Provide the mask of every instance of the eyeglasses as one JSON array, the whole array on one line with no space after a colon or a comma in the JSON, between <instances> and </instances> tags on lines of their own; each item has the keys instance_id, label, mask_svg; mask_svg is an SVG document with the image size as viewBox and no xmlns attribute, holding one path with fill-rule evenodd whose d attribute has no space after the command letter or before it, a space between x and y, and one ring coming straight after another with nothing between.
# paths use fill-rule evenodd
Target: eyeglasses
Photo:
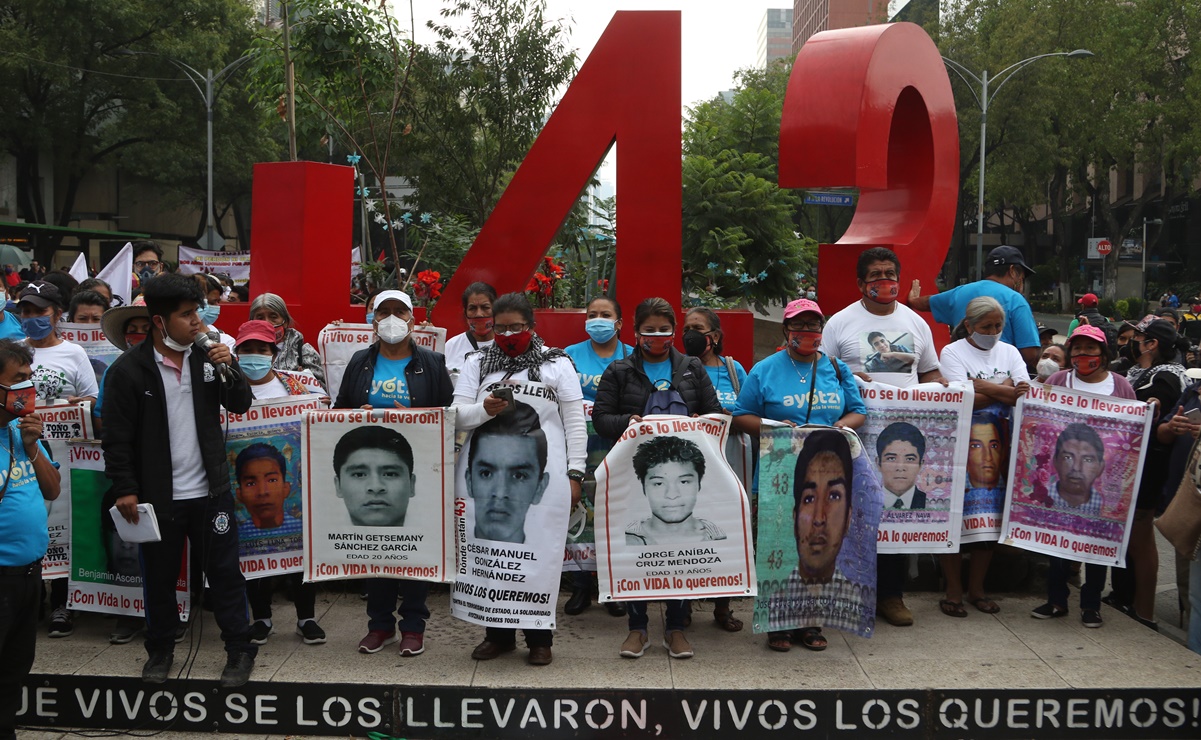
<instances>
[{"instance_id":1,"label":"eyeglasses","mask_svg":"<svg viewBox=\"0 0 1201 740\"><path fill-rule=\"evenodd\" d=\"M513 333L517 333L525 330L528 325L524 323L506 324L493 324L493 330L497 333L502 334Z\"/></svg>"},{"instance_id":2,"label":"eyeglasses","mask_svg":"<svg viewBox=\"0 0 1201 740\"><path fill-rule=\"evenodd\" d=\"M148 261L139 261L132 263L137 270L150 269L157 269L162 263L156 260L150 260Z\"/></svg>"},{"instance_id":3,"label":"eyeglasses","mask_svg":"<svg viewBox=\"0 0 1201 740\"><path fill-rule=\"evenodd\" d=\"M821 331L823 327L821 321L811 321L813 322L797 323L791 323L785 326L787 331Z\"/></svg>"}]
</instances>

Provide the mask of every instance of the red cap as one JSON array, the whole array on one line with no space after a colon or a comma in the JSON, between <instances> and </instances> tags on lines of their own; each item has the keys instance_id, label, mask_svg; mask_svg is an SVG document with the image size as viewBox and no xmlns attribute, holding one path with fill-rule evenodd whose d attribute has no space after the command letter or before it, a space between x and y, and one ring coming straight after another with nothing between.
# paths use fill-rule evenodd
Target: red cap
<instances>
[{"instance_id":1,"label":"red cap","mask_svg":"<svg viewBox=\"0 0 1201 740\"><path fill-rule=\"evenodd\" d=\"M1092 293L1086 293L1076 302L1083 307L1093 307L1097 306L1099 301L1097 296Z\"/></svg>"},{"instance_id":2,"label":"red cap","mask_svg":"<svg viewBox=\"0 0 1201 740\"><path fill-rule=\"evenodd\" d=\"M818 304L814 301L804 298L800 298L792 301L786 305L783 316L785 320L807 312L812 312L822 316L822 312Z\"/></svg>"},{"instance_id":3,"label":"red cap","mask_svg":"<svg viewBox=\"0 0 1201 740\"><path fill-rule=\"evenodd\" d=\"M240 326L235 344L235 348L248 341L256 340L265 342L270 345L274 345L276 341L275 327L269 322L262 320L252 320L244 323Z\"/></svg>"}]
</instances>

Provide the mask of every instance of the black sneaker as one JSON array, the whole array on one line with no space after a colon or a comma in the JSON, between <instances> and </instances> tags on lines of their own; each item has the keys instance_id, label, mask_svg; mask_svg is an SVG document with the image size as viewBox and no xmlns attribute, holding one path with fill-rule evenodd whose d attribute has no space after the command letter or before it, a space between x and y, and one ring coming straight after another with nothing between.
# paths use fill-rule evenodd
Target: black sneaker
<instances>
[{"instance_id":1,"label":"black sneaker","mask_svg":"<svg viewBox=\"0 0 1201 740\"><path fill-rule=\"evenodd\" d=\"M296 633L302 637L304 644L312 645L317 644L322 644L326 642L326 634L316 621L310 619L297 626Z\"/></svg>"},{"instance_id":2,"label":"black sneaker","mask_svg":"<svg viewBox=\"0 0 1201 740\"><path fill-rule=\"evenodd\" d=\"M237 652L229 655L220 679L220 686L224 688L234 688L242 686L248 682L254 666L254 657L247 652Z\"/></svg>"},{"instance_id":3,"label":"black sneaker","mask_svg":"<svg viewBox=\"0 0 1201 740\"><path fill-rule=\"evenodd\" d=\"M255 620L250 627L249 636L249 642L256 645L262 645L266 643L269 637L274 631L273 625L269 624L263 620Z\"/></svg>"},{"instance_id":4,"label":"black sneaker","mask_svg":"<svg viewBox=\"0 0 1201 740\"><path fill-rule=\"evenodd\" d=\"M147 659L142 671L142 678L143 682L154 684L162 684L167 680L173 661L173 653L163 651L150 654Z\"/></svg>"},{"instance_id":5,"label":"black sneaker","mask_svg":"<svg viewBox=\"0 0 1201 740\"><path fill-rule=\"evenodd\" d=\"M1064 617L1069 613L1067 608L1054 605L1050 603L1045 604L1032 610L1031 611L1031 616L1038 619L1047 619Z\"/></svg>"},{"instance_id":6,"label":"black sneaker","mask_svg":"<svg viewBox=\"0 0 1201 740\"><path fill-rule=\"evenodd\" d=\"M189 626L189 624L185 622L179 622L175 630L174 639L174 643L180 643L185 639Z\"/></svg>"},{"instance_id":7,"label":"black sneaker","mask_svg":"<svg viewBox=\"0 0 1201 740\"><path fill-rule=\"evenodd\" d=\"M1084 627L1089 628L1098 628L1102 626L1102 616L1098 610L1084 609L1081 614L1081 621Z\"/></svg>"},{"instance_id":8,"label":"black sneaker","mask_svg":"<svg viewBox=\"0 0 1201 740\"><path fill-rule=\"evenodd\" d=\"M48 633L49 637L56 638L70 636L73 632L73 619L71 613L65 608L61 607L53 610Z\"/></svg>"}]
</instances>

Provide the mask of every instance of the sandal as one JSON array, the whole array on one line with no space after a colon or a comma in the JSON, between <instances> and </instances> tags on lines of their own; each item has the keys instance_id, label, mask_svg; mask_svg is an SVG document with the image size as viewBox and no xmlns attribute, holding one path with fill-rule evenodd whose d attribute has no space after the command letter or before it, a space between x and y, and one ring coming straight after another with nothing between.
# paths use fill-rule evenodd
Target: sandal
<instances>
[{"instance_id":1,"label":"sandal","mask_svg":"<svg viewBox=\"0 0 1201 740\"><path fill-rule=\"evenodd\" d=\"M789 652L792 646L792 635L791 631L780 631L778 632L770 632L767 644L771 650L779 652Z\"/></svg>"},{"instance_id":2,"label":"sandal","mask_svg":"<svg viewBox=\"0 0 1201 740\"><path fill-rule=\"evenodd\" d=\"M716 623L720 628L728 632L738 632L742 630L744 625L742 621L734 617L732 610L728 609L724 611L714 611L713 616Z\"/></svg>"},{"instance_id":3,"label":"sandal","mask_svg":"<svg viewBox=\"0 0 1201 740\"><path fill-rule=\"evenodd\" d=\"M952 601L948 599L943 599L939 601L940 609L944 615L957 618L967 618L967 613L961 601Z\"/></svg>"},{"instance_id":4,"label":"sandal","mask_svg":"<svg viewBox=\"0 0 1201 740\"><path fill-rule=\"evenodd\" d=\"M1000 607L993 601L985 596L973 599L969 598L967 602L971 604L981 612L988 614L994 614L1000 612Z\"/></svg>"},{"instance_id":5,"label":"sandal","mask_svg":"<svg viewBox=\"0 0 1201 740\"><path fill-rule=\"evenodd\" d=\"M807 627L799 630L800 634L800 641L803 646L814 651L821 651L826 649L828 645L826 638L822 635L820 627Z\"/></svg>"}]
</instances>

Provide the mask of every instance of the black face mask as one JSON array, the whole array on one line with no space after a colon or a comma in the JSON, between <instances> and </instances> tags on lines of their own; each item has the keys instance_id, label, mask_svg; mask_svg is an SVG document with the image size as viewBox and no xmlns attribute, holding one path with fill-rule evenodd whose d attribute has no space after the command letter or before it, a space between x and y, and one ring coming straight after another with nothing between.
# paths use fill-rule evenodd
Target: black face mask
<instances>
[{"instance_id":1,"label":"black face mask","mask_svg":"<svg viewBox=\"0 0 1201 740\"><path fill-rule=\"evenodd\" d=\"M697 357L701 357L709 348L710 340L708 335L695 330L689 329L683 333L683 345L687 355Z\"/></svg>"},{"instance_id":2,"label":"black face mask","mask_svg":"<svg viewBox=\"0 0 1201 740\"><path fill-rule=\"evenodd\" d=\"M1126 345L1121 348L1120 352L1122 356L1131 361L1137 361L1139 355L1138 342L1132 339L1126 343Z\"/></svg>"}]
</instances>

